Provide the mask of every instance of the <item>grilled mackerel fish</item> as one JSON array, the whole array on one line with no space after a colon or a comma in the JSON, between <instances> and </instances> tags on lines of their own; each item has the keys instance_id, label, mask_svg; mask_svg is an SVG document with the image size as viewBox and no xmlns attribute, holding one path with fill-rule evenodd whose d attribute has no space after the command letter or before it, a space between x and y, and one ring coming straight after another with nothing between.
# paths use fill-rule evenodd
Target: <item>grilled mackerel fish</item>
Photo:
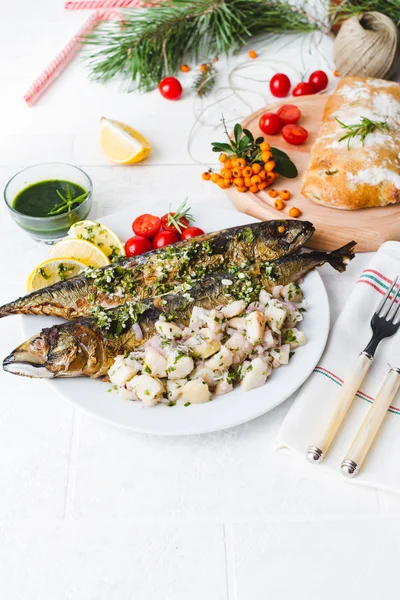
<instances>
[{"instance_id":1,"label":"grilled mackerel fish","mask_svg":"<svg viewBox=\"0 0 400 600\"><path fill-rule=\"evenodd\" d=\"M185 326L189 324L193 306L209 309L228 304L235 299L242 299L249 303L257 299L262 288L271 291L277 285L286 285L298 279L314 268L327 262L339 272L345 271L347 262L354 257L353 248L356 243L352 242L332 253L316 252L283 257L274 262L260 263L245 270L219 272L207 276L190 290L190 294L180 291L176 293L148 299L143 302L131 302L112 310L105 310L98 307L96 316L69 322L47 328L15 349L3 362L3 369L15 374L41 378L69 377L86 376L96 378L105 377L116 356L140 348L155 332L155 323L163 316Z\"/></svg>"},{"instance_id":2,"label":"grilled mackerel fish","mask_svg":"<svg viewBox=\"0 0 400 600\"><path fill-rule=\"evenodd\" d=\"M303 246L314 233L314 228L310 222L291 220L276 220L236 227L201 236L134 257L126 259L117 264L97 269L88 269L81 275L39 290L0 307L0 318L11 314L29 314L52 315L70 319L90 315L93 305L109 309L122 305L129 301L140 300L168 292L184 283L191 285L202 278L206 274L227 269L232 263L243 269L259 261L271 261L294 252Z\"/></svg>"}]
</instances>

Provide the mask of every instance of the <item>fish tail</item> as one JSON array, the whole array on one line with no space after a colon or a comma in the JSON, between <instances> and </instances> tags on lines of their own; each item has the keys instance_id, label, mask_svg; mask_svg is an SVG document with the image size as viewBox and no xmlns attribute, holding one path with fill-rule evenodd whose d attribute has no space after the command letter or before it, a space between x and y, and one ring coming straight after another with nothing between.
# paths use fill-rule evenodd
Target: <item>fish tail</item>
<instances>
[{"instance_id":1,"label":"fish tail","mask_svg":"<svg viewBox=\"0 0 400 600\"><path fill-rule=\"evenodd\" d=\"M347 266L348 262L353 259L355 255L354 250L356 243L355 241L351 241L340 248L329 253L326 258L329 263L333 268L339 272L345 271Z\"/></svg>"}]
</instances>

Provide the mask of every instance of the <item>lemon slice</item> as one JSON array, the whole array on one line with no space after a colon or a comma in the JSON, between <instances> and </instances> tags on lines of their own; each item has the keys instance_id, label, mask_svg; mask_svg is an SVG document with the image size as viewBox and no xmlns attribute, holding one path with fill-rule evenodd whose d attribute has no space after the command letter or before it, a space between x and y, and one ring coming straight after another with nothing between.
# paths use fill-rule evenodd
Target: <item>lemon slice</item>
<instances>
[{"instance_id":1,"label":"lemon slice","mask_svg":"<svg viewBox=\"0 0 400 600\"><path fill-rule=\"evenodd\" d=\"M120 239L110 228L97 222L89 220L76 222L68 232L70 237L86 240L98 246L107 256L110 260L116 256L125 256L125 250L123 242Z\"/></svg>"},{"instance_id":2,"label":"lemon slice","mask_svg":"<svg viewBox=\"0 0 400 600\"><path fill-rule=\"evenodd\" d=\"M134 129L123 123L102 117L100 121L100 143L103 150L109 159L116 163L126 165L135 163L144 160L152 149L150 143L144 136Z\"/></svg>"},{"instance_id":3,"label":"lemon slice","mask_svg":"<svg viewBox=\"0 0 400 600\"><path fill-rule=\"evenodd\" d=\"M43 288L53 284L59 281L63 281L79 274L82 270L86 269L86 265L76 260L66 259L50 259L43 262L34 269L27 279L26 286L28 292L32 292Z\"/></svg>"},{"instance_id":4,"label":"lemon slice","mask_svg":"<svg viewBox=\"0 0 400 600\"><path fill-rule=\"evenodd\" d=\"M65 238L52 246L49 254L51 258L61 258L78 260L88 267L92 267L96 268L108 265L110 261L104 252L96 245L86 240L81 239Z\"/></svg>"}]
</instances>

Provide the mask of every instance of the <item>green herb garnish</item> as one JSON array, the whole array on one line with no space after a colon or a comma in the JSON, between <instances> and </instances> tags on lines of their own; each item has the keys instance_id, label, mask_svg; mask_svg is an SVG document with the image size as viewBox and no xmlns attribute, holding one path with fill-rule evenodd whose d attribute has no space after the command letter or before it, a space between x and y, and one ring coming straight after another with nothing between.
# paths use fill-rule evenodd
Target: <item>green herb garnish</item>
<instances>
[{"instance_id":1,"label":"green herb garnish","mask_svg":"<svg viewBox=\"0 0 400 600\"><path fill-rule=\"evenodd\" d=\"M89 192L87 191L77 197L73 197L73 194L70 185L67 185L67 191L65 196L58 190L56 190L57 195L61 198L62 202L54 206L48 214L49 215L57 215L62 213L69 212L75 208L85 200L88 196Z\"/></svg>"},{"instance_id":2,"label":"green herb garnish","mask_svg":"<svg viewBox=\"0 0 400 600\"><path fill-rule=\"evenodd\" d=\"M52 276L48 274L42 266L41 268L37 269L37 273L45 279L47 280L48 279Z\"/></svg>"},{"instance_id":3,"label":"green herb garnish","mask_svg":"<svg viewBox=\"0 0 400 600\"><path fill-rule=\"evenodd\" d=\"M171 213L171 206L170 204L169 209L167 221L169 226L174 226L181 235L182 229L188 226L180 222L180 219L185 218L190 222L194 220L192 215L190 213L190 207L186 207L187 197L179 207L175 213Z\"/></svg>"},{"instance_id":4,"label":"green herb garnish","mask_svg":"<svg viewBox=\"0 0 400 600\"><path fill-rule=\"evenodd\" d=\"M387 123L383 121L380 122L371 120L366 117L361 116L360 123L347 125L335 117L335 119L342 127L348 131L343 136L339 138L339 142L347 139L347 147L349 151L351 143L355 136L359 135L361 140L362 145L364 145L364 142L367 135L377 130L382 132L389 131L389 127Z\"/></svg>"},{"instance_id":5,"label":"green herb garnish","mask_svg":"<svg viewBox=\"0 0 400 600\"><path fill-rule=\"evenodd\" d=\"M65 281L68 277L68 273L74 270L75 267L71 265L70 266L63 264L65 263L60 263L58 266L57 270L60 281Z\"/></svg>"}]
</instances>

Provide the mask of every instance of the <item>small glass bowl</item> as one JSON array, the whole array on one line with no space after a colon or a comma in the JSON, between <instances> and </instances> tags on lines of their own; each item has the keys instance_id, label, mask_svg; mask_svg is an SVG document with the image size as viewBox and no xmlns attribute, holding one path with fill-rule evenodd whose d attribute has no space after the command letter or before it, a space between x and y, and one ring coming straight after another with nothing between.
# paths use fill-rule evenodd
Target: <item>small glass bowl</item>
<instances>
[{"instance_id":1,"label":"small glass bowl","mask_svg":"<svg viewBox=\"0 0 400 600\"><path fill-rule=\"evenodd\" d=\"M65 163L43 163L23 169L11 178L4 189L4 199L11 216L16 223L36 240L49 244L54 243L67 235L69 229L75 222L86 219L90 212L92 204L93 187L91 179L81 168ZM46 217L37 217L24 214L16 210L13 206L14 199L22 190L31 185L45 180L62 180L77 184L90 193L85 200L70 212Z\"/></svg>"}]
</instances>

